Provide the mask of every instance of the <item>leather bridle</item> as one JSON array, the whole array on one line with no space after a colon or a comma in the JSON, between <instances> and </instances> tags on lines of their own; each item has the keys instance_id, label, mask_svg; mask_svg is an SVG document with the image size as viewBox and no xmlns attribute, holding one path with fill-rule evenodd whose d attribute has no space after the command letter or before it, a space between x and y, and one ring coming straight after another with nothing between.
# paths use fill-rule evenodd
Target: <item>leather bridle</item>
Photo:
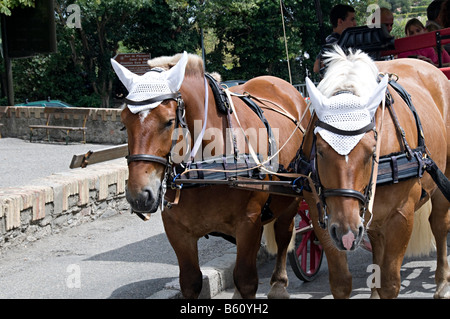
<instances>
[{"instance_id":1,"label":"leather bridle","mask_svg":"<svg viewBox=\"0 0 450 319\"><path fill-rule=\"evenodd\" d=\"M327 189L322 186L318 172L317 164L316 157L317 159L316 148L316 136L314 135L313 145L311 154L313 157L313 175L315 182L315 186L323 208L323 213L319 211L319 224L323 229L327 229L327 208L326 199L329 197L349 197L358 199L362 205L360 214L363 224L364 222L364 216L367 209L371 197L371 193L375 160L375 151L373 158L370 180L363 193L353 189ZM342 130L318 120L317 120L314 127L320 127L333 133L346 136L353 136L369 132L369 131L373 130L375 134L375 141L377 138L377 134L374 119L371 123L360 129L352 131L348 131Z\"/></svg>"},{"instance_id":2,"label":"leather bridle","mask_svg":"<svg viewBox=\"0 0 450 319\"><path fill-rule=\"evenodd\" d=\"M168 154L164 157L148 154L130 154L126 157L128 166L133 162L147 162L160 164L164 166L164 175L160 185L161 210L164 208L164 199L167 188L167 181L172 169L173 163L171 157L172 149L174 148L176 141L172 139L172 145ZM185 119L185 105L180 92L175 92L177 93L166 94L154 97L153 98L141 101L133 101L125 98L125 103L132 105L144 105L167 100L174 100L177 102L176 119L175 127L182 126L180 127L186 128L187 127ZM135 212L141 219L146 220L149 218L141 213Z\"/></svg>"},{"instance_id":3,"label":"leather bridle","mask_svg":"<svg viewBox=\"0 0 450 319\"><path fill-rule=\"evenodd\" d=\"M184 103L181 96L180 91L175 93L165 94L141 101L134 101L127 99L124 100L125 103L131 105L144 105L167 100L175 100L177 103L177 112L176 123L175 127L178 127L179 124L183 126L185 125L184 112ZM158 163L164 165L166 168L171 165L170 153L165 157L147 154L130 154L126 156L128 165L133 162L140 161ZM174 145L173 145L175 141L172 141L171 151Z\"/></svg>"}]
</instances>

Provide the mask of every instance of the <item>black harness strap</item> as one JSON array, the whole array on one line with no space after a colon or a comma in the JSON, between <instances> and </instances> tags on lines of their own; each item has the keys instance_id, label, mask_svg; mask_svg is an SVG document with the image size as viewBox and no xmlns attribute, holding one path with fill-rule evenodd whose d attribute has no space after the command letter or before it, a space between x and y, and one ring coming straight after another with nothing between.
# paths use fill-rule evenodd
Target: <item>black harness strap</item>
<instances>
[{"instance_id":1,"label":"black harness strap","mask_svg":"<svg viewBox=\"0 0 450 319\"><path fill-rule=\"evenodd\" d=\"M230 110L230 114L232 112L229 103L228 99L223 87L209 74L205 72L205 77L208 79L209 85L213 93L217 109L218 109L220 113L225 114L227 114Z\"/></svg>"},{"instance_id":2,"label":"black harness strap","mask_svg":"<svg viewBox=\"0 0 450 319\"><path fill-rule=\"evenodd\" d=\"M405 102L411 111L414 116L416 122L418 134L418 147L425 146L425 142L424 138L422 125L420 119L420 118L412 102L410 94L396 81L395 80L391 80L390 79L389 84L401 97ZM391 105L392 111L393 111L392 105ZM392 104L394 103L393 102L389 104ZM404 136L404 131L403 134Z\"/></svg>"},{"instance_id":3,"label":"black harness strap","mask_svg":"<svg viewBox=\"0 0 450 319\"><path fill-rule=\"evenodd\" d=\"M342 130L335 127L319 120L317 120L315 124L316 127L320 127L326 129L326 130L336 134L347 136L353 136L365 133L375 128L375 122L373 121L369 124L361 128L362 129L347 131L349 130Z\"/></svg>"},{"instance_id":4,"label":"black harness strap","mask_svg":"<svg viewBox=\"0 0 450 319\"><path fill-rule=\"evenodd\" d=\"M126 98L123 99L124 103L128 104L129 105L133 105L140 106L154 103L159 102L163 102L161 101L172 99L176 100L180 95L180 94L181 93L177 92L175 93L171 93L157 96L146 100L140 101L136 101L130 100Z\"/></svg>"},{"instance_id":5,"label":"black harness strap","mask_svg":"<svg viewBox=\"0 0 450 319\"><path fill-rule=\"evenodd\" d=\"M239 95L242 101L246 103L246 105L250 107L260 119L263 123L268 133L269 142L268 157L270 157L275 151L276 153L276 144L272 130L269 123L263 114L264 112L250 97L243 95Z\"/></svg>"}]
</instances>

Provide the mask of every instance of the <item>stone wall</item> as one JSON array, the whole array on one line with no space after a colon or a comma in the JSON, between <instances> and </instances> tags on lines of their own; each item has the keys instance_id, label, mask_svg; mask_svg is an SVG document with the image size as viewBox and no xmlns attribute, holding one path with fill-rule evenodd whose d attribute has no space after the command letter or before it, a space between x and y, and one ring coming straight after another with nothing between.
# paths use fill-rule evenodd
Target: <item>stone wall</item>
<instances>
[{"instance_id":1,"label":"stone wall","mask_svg":"<svg viewBox=\"0 0 450 319\"><path fill-rule=\"evenodd\" d=\"M58 232L62 229L75 226L81 223L123 212L129 212L129 206L125 198L125 187L128 176L128 170L125 158L110 162L97 164L83 169L75 169L68 172L60 173L36 180L33 184L17 188L0 188L0 250L20 244L34 241L42 237Z\"/></svg>"},{"instance_id":2,"label":"stone wall","mask_svg":"<svg viewBox=\"0 0 450 319\"><path fill-rule=\"evenodd\" d=\"M122 144L127 142L127 136L126 131L119 130L123 127L120 119L121 109L112 109L90 108L90 113L86 125L87 129L86 138L87 143L118 144ZM30 139L30 132L29 125L45 125L47 120L43 107L11 107L0 106L0 123L1 137L12 137L26 139ZM65 115L52 118L49 125L79 126L83 126L83 119L78 115L65 114ZM50 138L58 140L63 140L65 136L65 131L59 130L50 130ZM38 140L46 138L46 129L33 130L33 139ZM73 131L69 134L73 141L82 141L82 133Z\"/></svg>"}]
</instances>

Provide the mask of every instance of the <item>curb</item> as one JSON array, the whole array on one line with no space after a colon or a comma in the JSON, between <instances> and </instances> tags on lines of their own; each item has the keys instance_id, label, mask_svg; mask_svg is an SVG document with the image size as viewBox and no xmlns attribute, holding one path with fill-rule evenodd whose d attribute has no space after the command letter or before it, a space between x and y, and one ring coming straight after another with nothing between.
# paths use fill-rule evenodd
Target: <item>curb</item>
<instances>
[{"instance_id":1,"label":"curb","mask_svg":"<svg viewBox=\"0 0 450 319\"><path fill-rule=\"evenodd\" d=\"M210 299L224 291L234 286L233 274L237 252L236 251L236 246L226 251L224 255L216 258L201 266L201 270L203 275L203 281L202 290L199 296L199 299ZM172 281L167 283L163 289L146 298L148 299L183 299L178 278ZM274 257L269 254L264 246L261 246L257 258L257 265L261 265Z\"/></svg>"},{"instance_id":2,"label":"curb","mask_svg":"<svg viewBox=\"0 0 450 319\"><path fill-rule=\"evenodd\" d=\"M96 165L82 170L80 169L58 173L32 181L27 186L0 188L0 250L36 240L57 232L61 229L75 226L84 222L93 220L102 216L106 217L120 211L128 211L125 198L125 186L128 175L128 171L124 158L116 161Z\"/></svg>"}]
</instances>

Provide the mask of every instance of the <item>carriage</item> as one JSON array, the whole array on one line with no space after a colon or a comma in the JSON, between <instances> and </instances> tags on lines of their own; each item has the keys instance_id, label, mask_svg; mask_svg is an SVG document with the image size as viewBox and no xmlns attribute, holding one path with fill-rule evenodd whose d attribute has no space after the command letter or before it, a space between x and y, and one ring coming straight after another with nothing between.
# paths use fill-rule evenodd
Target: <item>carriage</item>
<instances>
[{"instance_id":1,"label":"carriage","mask_svg":"<svg viewBox=\"0 0 450 319\"><path fill-rule=\"evenodd\" d=\"M165 69L158 65L145 87L158 80L166 86L159 91L142 94L141 79L112 61L116 73L131 93L125 101L128 107L122 113L122 119L128 131L129 143L112 150L75 156L70 167L86 166L109 157L127 155L130 172L128 200L134 212L145 219L147 213L170 208L165 225L169 240L176 251L180 266L180 281L184 297L193 298L198 297L201 273L193 255L196 251L196 240L211 230L238 243L238 256L235 273L235 282L242 297L253 297L255 292L255 258L262 225L276 218L275 232L278 248L277 261L272 280L274 297L285 296L287 281L284 265L291 234L295 234L295 249L287 255L295 274L302 280L312 281L319 270L324 252L323 239L332 216L324 205L326 198L330 207L339 198L356 206L358 221L356 231L339 229L337 222L331 225L330 233L335 246L343 250L352 250L361 244L371 250L370 244L363 238L365 217L367 223L372 221L374 185L393 184L422 176L426 170L433 177L442 193L448 195L448 181L438 167L442 165L442 154L437 165L428 157L428 148L433 149L433 157L438 153L432 146L421 144L421 125L410 125L419 132L409 133L419 139L416 148L410 148L411 138L402 137L406 152L391 152L388 157L373 157L369 182L360 190L339 187L327 189L319 185L327 178L313 178L311 169L302 153L312 152L317 142L311 142L311 126L321 122L320 128L338 135L359 136L374 131L374 123L370 121L356 130L337 130L321 119L311 124L312 117L304 100L291 85L272 77L265 77L248 82L231 90L225 90L210 76L196 78L195 83L186 84L185 77L194 78L197 71L185 70L189 59L185 53L167 64ZM386 54L392 54L392 39L380 37L379 30L364 29L348 30L346 39L351 45L341 43L341 47L359 47L379 41ZM198 150L209 146L201 144L206 134L228 136L230 142L211 146L209 156L197 158ZM396 99L401 96L410 113L417 114L408 99L408 94L392 75L385 76L384 91L389 80ZM254 150L249 142L248 130L256 127L266 138L257 140ZM172 142L154 149L147 141L152 136L159 138L166 137ZM433 35L440 45L450 42L448 29ZM238 210L246 209L242 224L232 219L231 210ZM194 121L193 117L204 119L197 133L190 137ZM342 264L342 255L329 251L328 261ZM442 283L443 296L448 296L445 270L438 276ZM435 191L426 179L421 200ZM189 113L186 106L194 101L198 105L195 116ZM211 217L206 210L218 207L222 215ZM397 40L394 48L409 50L408 46ZM236 128L211 133L211 127ZM383 97L378 93L373 106L378 107ZM395 296L398 291L394 289L381 297ZM323 100L317 92L311 99L317 102ZM189 219L190 211L195 211L196 223ZM182 217L177 203L184 200ZM226 154L217 153L214 148L225 148ZM193 95L197 91L205 91L205 97ZM149 133L151 121L158 131ZM334 292L336 297L348 296L348 290L341 294ZM198 222L199 218L209 223L209 228ZM227 200L216 193L227 191ZM302 141L300 145L291 146L293 140ZM159 177L155 180L149 177L149 171ZM210 110L206 101L218 108ZM394 129L403 130L403 126L392 125ZM181 232L187 234L181 240L178 236ZM370 50L380 55L380 48ZM410 233L412 226L408 226L404 233ZM340 94L349 95L349 91L341 90ZM158 125L155 116L163 122ZM291 220L295 215L293 231ZM179 128L174 138L172 132ZM348 152L344 160L348 163ZM418 196L414 187L414 197ZM188 86L181 90L182 84ZM275 127L281 129L274 133ZM150 111L156 115L150 117Z\"/></svg>"}]
</instances>

